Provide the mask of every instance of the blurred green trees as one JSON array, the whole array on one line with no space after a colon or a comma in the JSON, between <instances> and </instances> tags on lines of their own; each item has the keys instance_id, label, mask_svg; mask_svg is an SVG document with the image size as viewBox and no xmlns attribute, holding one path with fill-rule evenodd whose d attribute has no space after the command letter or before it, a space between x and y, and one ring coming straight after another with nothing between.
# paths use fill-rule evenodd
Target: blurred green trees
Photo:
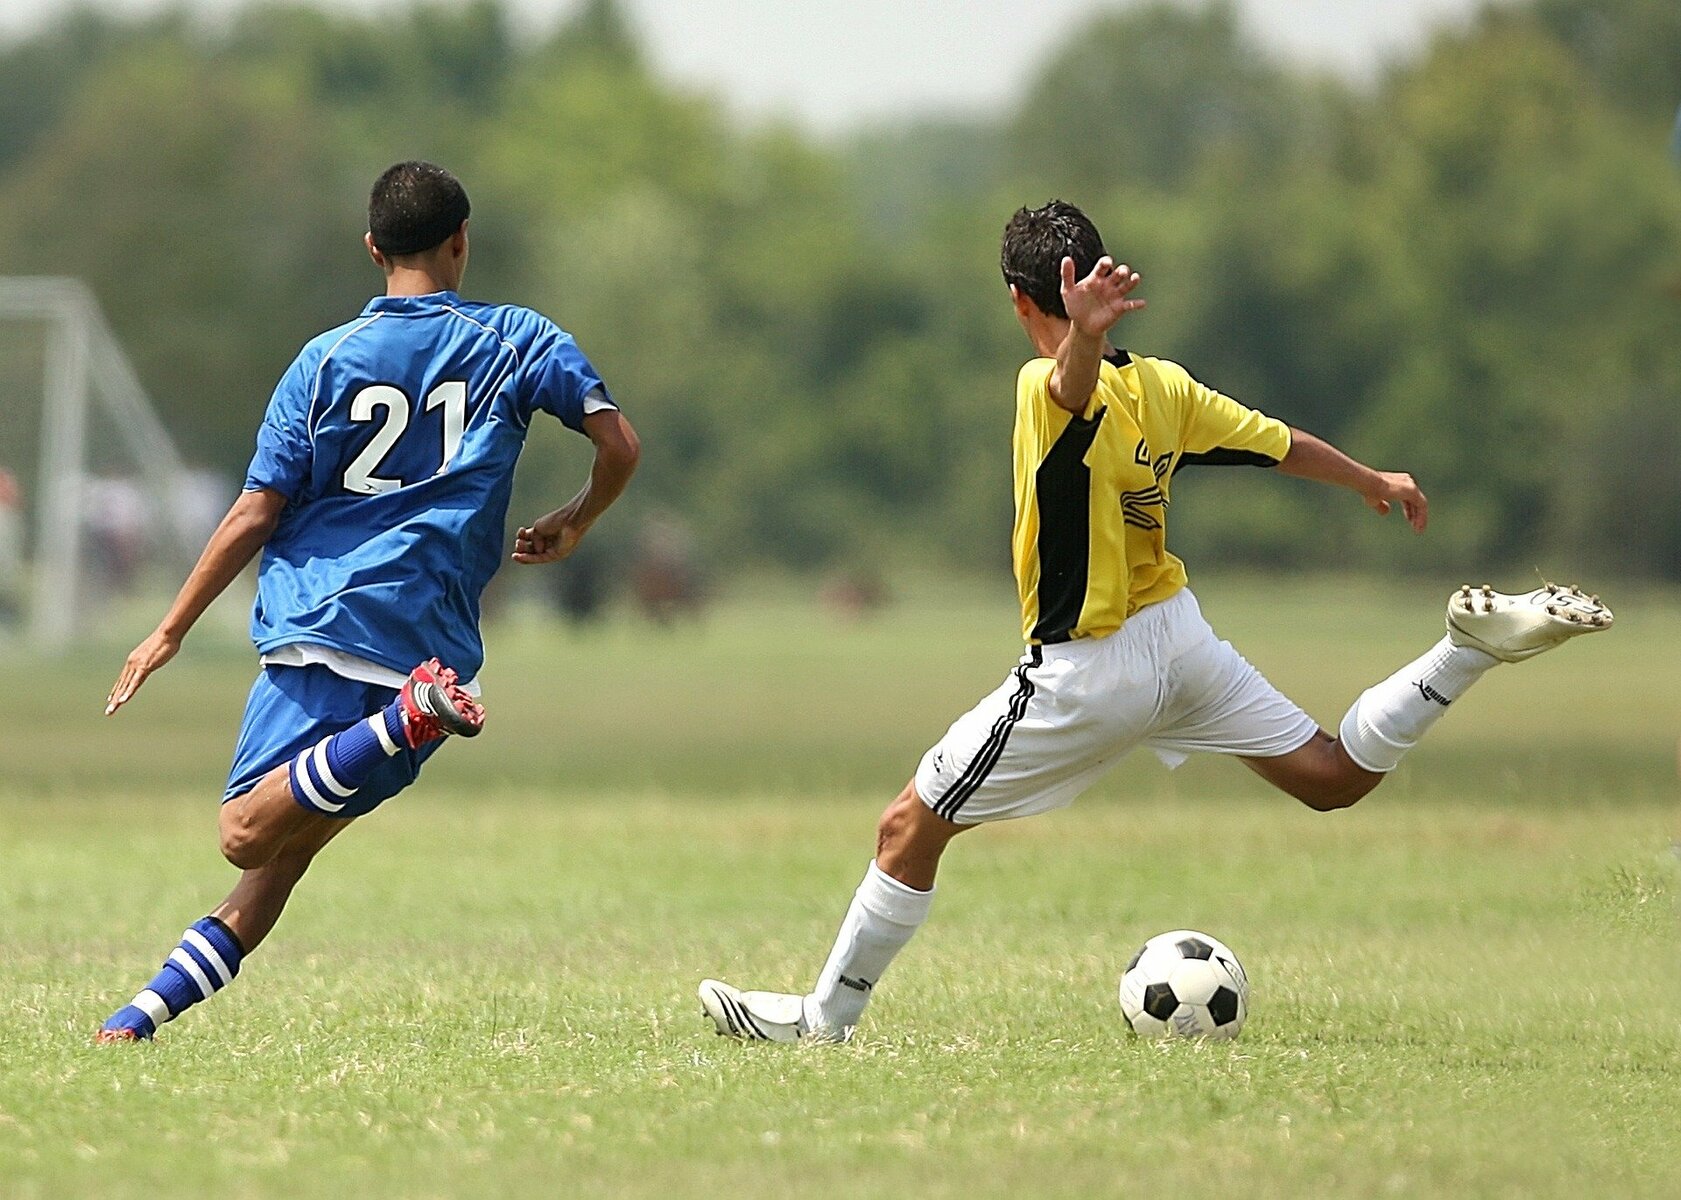
<instances>
[{"instance_id":1,"label":"blurred green trees","mask_svg":"<svg viewBox=\"0 0 1681 1200\"><path fill-rule=\"evenodd\" d=\"M684 513L715 563L811 566L900 560L991 570L1006 561L1011 381L1027 351L996 274L997 233L1013 208L1061 194L1091 211L1117 254L1143 270L1151 306L1118 333L1128 347L1181 360L1206 381L1384 465L1417 473L1436 504L1431 535L1415 541L1347 499L1250 471L1187 473L1175 488L1175 548L1195 561L1491 572L1499 567L1597 568L1681 578L1681 186L1665 150L1681 88L1681 18L1672 0L1538 0L1500 7L1364 89L1288 68L1255 43L1228 0L1194 6L1150 4L1096 17L1049 57L1012 111L997 121L907 123L833 145L781 126L750 126L653 72L611 0L592 0L552 34L531 37L493 0L352 17L269 4L210 32L176 16L133 22L84 14L0 50L0 217L11 232L8 272L76 273L94 285L179 438L197 459L237 473L272 382L305 337L351 316L378 281L359 248L366 184L391 160L432 156L461 172L475 200L473 294L537 306L576 333L644 434L648 451L631 506ZM520 480L532 504L572 486L579 448L545 438Z\"/></svg>"}]
</instances>

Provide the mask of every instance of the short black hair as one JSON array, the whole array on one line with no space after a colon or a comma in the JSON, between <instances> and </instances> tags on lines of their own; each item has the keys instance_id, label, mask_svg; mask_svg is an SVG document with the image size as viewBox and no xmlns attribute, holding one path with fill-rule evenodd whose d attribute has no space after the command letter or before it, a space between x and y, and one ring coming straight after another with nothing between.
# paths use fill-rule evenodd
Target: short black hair
<instances>
[{"instance_id":1,"label":"short black hair","mask_svg":"<svg viewBox=\"0 0 1681 1200\"><path fill-rule=\"evenodd\" d=\"M374 245L387 257L398 257L434 249L452 236L470 216L470 202L459 180L445 168L422 160L397 163L382 173L372 187L369 203L369 229Z\"/></svg>"},{"instance_id":2,"label":"short black hair","mask_svg":"<svg viewBox=\"0 0 1681 1200\"><path fill-rule=\"evenodd\" d=\"M1002 235L1001 266L1005 281L1021 290L1044 314L1067 318L1061 292L1061 263L1064 257L1073 258L1077 280L1085 278L1106 253L1100 233L1090 219L1075 205L1054 198L1038 209L1020 208L1009 220Z\"/></svg>"}]
</instances>

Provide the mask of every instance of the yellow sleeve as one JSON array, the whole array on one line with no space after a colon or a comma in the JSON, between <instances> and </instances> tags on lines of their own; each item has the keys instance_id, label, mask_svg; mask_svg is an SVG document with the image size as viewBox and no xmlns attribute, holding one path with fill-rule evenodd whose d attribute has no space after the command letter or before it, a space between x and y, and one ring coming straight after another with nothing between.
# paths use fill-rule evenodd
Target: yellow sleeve
<instances>
[{"instance_id":1,"label":"yellow sleeve","mask_svg":"<svg viewBox=\"0 0 1681 1200\"><path fill-rule=\"evenodd\" d=\"M1287 455L1291 442L1289 426L1199 383L1182 367L1166 360L1150 359L1153 368L1180 411L1181 466L1200 461L1213 464L1277 465Z\"/></svg>"},{"instance_id":2,"label":"yellow sleeve","mask_svg":"<svg viewBox=\"0 0 1681 1200\"><path fill-rule=\"evenodd\" d=\"M1059 434L1073 415L1050 396L1050 382L1057 366L1054 358L1042 357L1029 360L1019 371L1017 385L1017 401L1018 421L1024 421L1031 415L1038 426ZM1090 420L1095 410L1104 407L1108 389L1100 367L1099 379L1079 419Z\"/></svg>"},{"instance_id":3,"label":"yellow sleeve","mask_svg":"<svg viewBox=\"0 0 1681 1200\"><path fill-rule=\"evenodd\" d=\"M1042 458L1066 426L1069 416L1049 395L1049 385L1055 366L1055 359L1037 358L1026 363L1018 373L1016 429L1018 441L1024 443L1022 448L1031 452L1035 462Z\"/></svg>"}]
</instances>

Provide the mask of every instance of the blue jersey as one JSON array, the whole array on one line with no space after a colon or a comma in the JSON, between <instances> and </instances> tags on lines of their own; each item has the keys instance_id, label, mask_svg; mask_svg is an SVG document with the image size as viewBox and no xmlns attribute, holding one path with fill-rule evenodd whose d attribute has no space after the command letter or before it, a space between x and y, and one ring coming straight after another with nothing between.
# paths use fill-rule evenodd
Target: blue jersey
<instances>
[{"instance_id":1,"label":"blue jersey","mask_svg":"<svg viewBox=\"0 0 1681 1200\"><path fill-rule=\"evenodd\" d=\"M251 635L260 653L297 642L328 647L403 673L434 655L470 680L483 664L479 611L480 596L500 563L514 470L533 414L544 410L580 432L587 407L610 406L600 379L570 336L539 314L519 307L473 303L444 291L419 297L378 297L356 319L309 342L278 384L258 436L244 489L274 489L289 500L262 557Z\"/></svg>"}]
</instances>

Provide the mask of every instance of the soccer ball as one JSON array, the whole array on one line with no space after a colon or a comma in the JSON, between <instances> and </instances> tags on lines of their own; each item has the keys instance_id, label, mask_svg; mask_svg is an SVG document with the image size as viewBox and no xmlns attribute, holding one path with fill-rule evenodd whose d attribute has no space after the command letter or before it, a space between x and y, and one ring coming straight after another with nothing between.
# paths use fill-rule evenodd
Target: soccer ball
<instances>
[{"instance_id":1,"label":"soccer ball","mask_svg":"<svg viewBox=\"0 0 1681 1200\"><path fill-rule=\"evenodd\" d=\"M1237 1036L1247 1015L1248 983L1246 973L1230 949L1213 937L1197 931L1177 930L1151 937L1135 955L1120 979L1119 1000L1125 1019L1139 1035L1156 1038L1183 1036L1224 1040Z\"/></svg>"}]
</instances>

